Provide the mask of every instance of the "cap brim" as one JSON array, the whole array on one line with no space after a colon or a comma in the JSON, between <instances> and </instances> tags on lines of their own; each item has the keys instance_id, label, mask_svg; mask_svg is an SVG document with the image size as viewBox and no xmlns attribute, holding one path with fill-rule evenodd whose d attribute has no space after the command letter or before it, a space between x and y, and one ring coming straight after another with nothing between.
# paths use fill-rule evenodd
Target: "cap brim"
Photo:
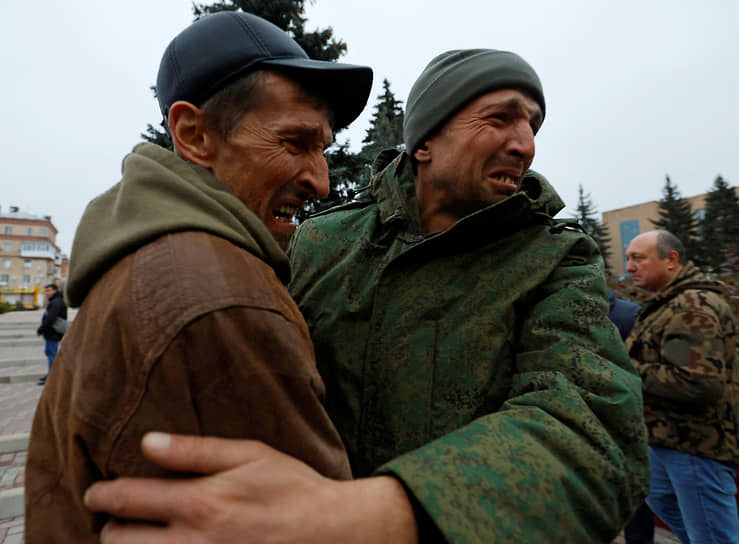
<instances>
[{"instance_id":1,"label":"cap brim","mask_svg":"<svg viewBox=\"0 0 739 544\"><path fill-rule=\"evenodd\" d=\"M260 66L271 66L278 67L283 71L290 73L295 73L297 77L306 79L309 83L328 103L334 114L334 130L346 127L360 115L367 103L371 89L373 78L373 73L370 67L310 59L292 58L284 59L271 59L260 62Z\"/></svg>"}]
</instances>

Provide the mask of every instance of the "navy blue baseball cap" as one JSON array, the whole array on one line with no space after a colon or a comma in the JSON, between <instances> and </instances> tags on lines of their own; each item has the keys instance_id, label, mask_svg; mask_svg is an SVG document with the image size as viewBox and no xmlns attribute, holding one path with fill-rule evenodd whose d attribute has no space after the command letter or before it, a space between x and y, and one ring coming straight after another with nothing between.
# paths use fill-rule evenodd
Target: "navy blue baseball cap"
<instances>
[{"instance_id":1,"label":"navy blue baseball cap","mask_svg":"<svg viewBox=\"0 0 739 544\"><path fill-rule=\"evenodd\" d=\"M180 33L170 42L161 60L156 87L160 109L166 121L171 104L181 99L199 106L219 90L255 69L274 69L294 78L299 82L303 81L327 103L334 113L334 129L343 128L356 119L366 105L372 85L372 69L368 67L310 59L303 49L284 31L275 25L255 15L239 11L224 11L202 17Z\"/></svg>"}]
</instances>

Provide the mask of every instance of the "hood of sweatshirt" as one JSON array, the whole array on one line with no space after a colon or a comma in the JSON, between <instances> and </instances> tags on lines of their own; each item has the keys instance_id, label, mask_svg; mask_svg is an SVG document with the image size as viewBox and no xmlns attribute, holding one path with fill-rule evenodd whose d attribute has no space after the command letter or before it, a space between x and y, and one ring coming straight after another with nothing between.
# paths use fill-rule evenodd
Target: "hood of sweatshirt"
<instances>
[{"instance_id":1,"label":"hood of sweatshirt","mask_svg":"<svg viewBox=\"0 0 739 544\"><path fill-rule=\"evenodd\" d=\"M86 208L76 231L70 258L69 274L65 289L65 297L69 306L78 308L97 280L120 259L167 233L191 230L208 232L226 239L260 258L273 268L282 282L288 283L290 274L288 258L262 221L249 209L220 181L206 169L188 162L174 153L154 144L144 143L138 145L123 160L121 181L90 202Z\"/></svg>"}]
</instances>

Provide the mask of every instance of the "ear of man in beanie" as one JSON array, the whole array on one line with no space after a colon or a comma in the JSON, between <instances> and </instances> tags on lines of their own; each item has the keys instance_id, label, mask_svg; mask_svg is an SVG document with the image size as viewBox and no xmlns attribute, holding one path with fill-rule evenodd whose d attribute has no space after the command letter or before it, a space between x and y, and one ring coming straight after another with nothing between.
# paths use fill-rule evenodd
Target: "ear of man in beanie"
<instances>
[{"instance_id":1,"label":"ear of man in beanie","mask_svg":"<svg viewBox=\"0 0 739 544\"><path fill-rule=\"evenodd\" d=\"M544 116L545 104L542 86L537 74L529 64L516 54L511 52L487 49L449 50L435 57L424 70L414 84L408 96L403 128L406 151L409 155L422 144L424 139L467 103L485 93L501 89L510 88L526 91L539 103Z\"/></svg>"}]
</instances>

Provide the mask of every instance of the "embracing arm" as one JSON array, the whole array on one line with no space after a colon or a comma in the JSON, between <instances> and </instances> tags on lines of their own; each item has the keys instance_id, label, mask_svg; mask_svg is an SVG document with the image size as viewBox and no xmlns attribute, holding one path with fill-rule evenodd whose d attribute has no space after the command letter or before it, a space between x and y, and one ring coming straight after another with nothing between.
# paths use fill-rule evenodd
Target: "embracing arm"
<instances>
[{"instance_id":1,"label":"embracing arm","mask_svg":"<svg viewBox=\"0 0 739 544\"><path fill-rule=\"evenodd\" d=\"M137 523L108 523L101 537L104 543L227 542L378 542L416 543L415 519L403 487L391 476L342 481L349 476L345 454L337 435L308 379L311 373L299 365L307 359L306 345L297 328L264 311L250 327L250 339L243 338L244 322L251 317L232 309L209 319L191 324L181 339L168 350L167 359L183 368L182 361L201 361L199 375L190 372L189 382L199 427L185 432L234 436L245 428L252 431L240 434L263 442L180 436L162 441L162 435L150 435L143 448L145 456L166 470L211 475L192 479L148 479L126 478L94 484L85 502L93 511L103 511L120 518L163 522L163 527ZM134 440L146 429L173 428L141 419L138 431L128 434ZM172 376L162 372L160 387L165 388ZM279 337L267 333L272 325L278 325Z\"/></svg>"},{"instance_id":2,"label":"embracing arm","mask_svg":"<svg viewBox=\"0 0 739 544\"><path fill-rule=\"evenodd\" d=\"M146 457L159 465L174 471L210 475L191 479L155 479L125 478L94 484L85 495L85 503L92 511L104 511L119 519L139 520L122 524L109 521L101 535L102 544L166 544L185 541L217 544L223 542L259 543L296 542L307 544L322 544L326 542L344 542L417 544L416 528L408 500L400 484L392 477L379 477L342 481L325 478L306 465L259 442L150 433L144 437L142 448ZM158 524L145 524L141 520L154 521Z\"/></svg>"},{"instance_id":3,"label":"embracing arm","mask_svg":"<svg viewBox=\"0 0 739 544\"><path fill-rule=\"evenodd\" d=\"M450 542L570 542L609 541L618 533L646 494L648 483L648 460L639 381L613 326L608 321L604 282L598 256L589 242L582 240L527 302L517 336L515 377L507 400L498 410L384 465L379 472L399 477Z\"/></svg>"}]
</instances>

